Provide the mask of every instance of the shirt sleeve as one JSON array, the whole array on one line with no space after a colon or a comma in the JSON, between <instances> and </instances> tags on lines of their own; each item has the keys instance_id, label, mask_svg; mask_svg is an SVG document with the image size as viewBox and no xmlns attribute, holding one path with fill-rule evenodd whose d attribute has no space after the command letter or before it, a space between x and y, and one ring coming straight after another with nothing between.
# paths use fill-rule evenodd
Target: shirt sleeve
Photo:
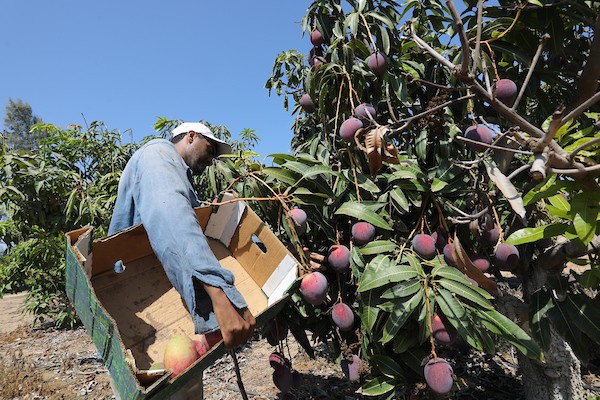
<instances>
[{"instance_id":1,"label":"shirt sleeve","mask_svg":"<svg viewBox=\"0 0 600 400\"><path fill-rule=\"evenodd\" d=\"M234 284L234 276L232 272L222 267L209 247L207 239L202 231L193 208L192 201L195 197L193 189L179 155L174 148L168 144L148 146L140 156L136 174L136 187L134 201L154 252L161 263L169 279L178 292L183 296L193 318L196 333L205 333L218 329L210 301L207 301L207 295L200 285L194 284L194 279L222 289L234 306L240 309L248 306Z\"/></svg>"}]
</instances>

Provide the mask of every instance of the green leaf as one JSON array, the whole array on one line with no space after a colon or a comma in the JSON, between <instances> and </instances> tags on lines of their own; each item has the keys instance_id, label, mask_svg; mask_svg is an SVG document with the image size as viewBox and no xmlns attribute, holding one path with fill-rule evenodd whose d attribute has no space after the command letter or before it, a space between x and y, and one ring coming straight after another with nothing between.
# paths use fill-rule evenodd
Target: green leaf
<instances>
[{"instance_id":1,"label":"green leaf","mask_svg":"<svg viewBox=\"0 0 600 400\"><path fill-rule=\"evenodd\" d=\"M315 176L321 176L326 174L338 176L338 173L333 171L330 167L324 165L318 164L320 165L315 165L307 169L302 176L302 179L307 179L311 178Z\"/></svg>"},{"instance_id":2,"label":"green leaf","mask_svg":"<svg viewBox=\"0 0 600 400\"><path fill-rule=\"evenodd\" d=\"M358 185L359 187L368 191L372 193L378 193L382 190L366 175L356 171L356 181L354 175L351 170L345 168L342 172L343 175L348 181Z\"/></svg>"},{"instance_id":3,"label":"green leaf","mask_svg":"<svg viewBox=\"0 0 600 400\"><path fill-rule=\"evenodd\" d=\"M409 265L402 268L406 271L410 271L416 276L424 276L424 272L420 262L418 258L414 254L410 252L403 252L401 263L404 265L407 261ZM412 278L407 278L410 279Z\"/></svg>"},{"instance_id":4,"label":"green leaf","mask_svg":"<svg viewBox=\"0 0 600 400\"><path fill-rule=\"evenodd\" d=\"M576 326L591 339L597 343L600 343L600 310L591 299L583 294L569 294L565 300L571 305L570 311L571 317Z\"/></svg>"},{"instance_id":5,"label":"green leaf","mask_svg":"<svg viewBox=\"0 0 600 400\"><path fill-rule=\"evenodd\" d=\"M382 299L393 299L407 297L414 295L418 291L423 289L422 281L416 280L410 280L401 282L389 289L384 292L381 296Z\"/></svg>"},{"instance_id":6,"label":"green leaf","mask_svg":"<svg viewBox=\"0 0 600 400\"><path fill-rule=\"evenodd\" d=\"M493 309L492 305L491 305L487 299L474 289L476 287L466 281L466 284L460 283L454 280L448 279L441 279L436 281L443 287L456 295L477 305L483 309Z\"/></svg>"},{"instance_id":7,"label":"green leaf","mask_svg":"<svg viewBox=\"0 0 600 400\"><path fill-rule=\"evenodd\" d=\"M436 277L437 276L453 280L461 284L478 293L478 294L486 299L492 299L493 297L490 293L483 289L479 287L473 285L469 282L464 273L460 271L456 268L447 266L446 264L439 264L431 271L431 276Z\"/></svg>"},{"instance_id":8,"label":"green leaf","mask_svg":"<svg viewBox=\"0 0 600 400\"><path fill-rule=\"evenodd\" d=\"M409 203L406 197L403 192L400 188L396 188L390 191L389 190L390 197L392 201L402 212L406 212L409 211L410 207Z\"/></svg>"},{"instance_id":9,"label":"green leaf","mask_svg":"<svg viewBox=\"0 0 600 400\"><path fill-rule=\"evenodd\" d=\"M275 167L265 167L262 171L266 174L276 179L289 185L293 185L297 182L298 176L294 173L290 171Z\"/></svg>"},{"instance_id":10,"label":"green leaf","mask_svg":"<svg viewBox=\"0 0 600 400\"><path fill-rule=\"evenodd\" d=\"M369 357L369 361L375 364L376 367L385 375L398 381L404 381L404 372L402 368L395 360L388 356L381 354L375 354Z\"/></svg>"},{"instance_id":11,"label":"green leaf","mask_svg":"<svg viewBox=\"0 0 600 400\"><path fill-rule=\"evenodd\" d=\"M392 340L413 312L419 305L423 298L423 292L418 291L415 295L410 298L399 299L393 300L394 306L392 311L384 327L381 342L384 344Z\"/></svg>"},{"instance_id":12,"label":"green leaf","mask_svg":"<svg viewBox=\"0 0 600 400\"><path fill-rule=\"evenodd\" d=\"M600 282L600 274L599 274L593 270L587 270L582 273L580 278L579 279L580 284L584 287L587 288L593 289L597 287L597 286Z\"/></svg>"},{"instance_id":13,"label":"green leaf","mask_svg":"<svg viewBox=\"0 0 600 400\"><path fill-rule=\"evenodd\" d=\"M372 290L367 293L361 295L361 300L359 307L358 312L363 325L367 332L372 332L379 314L380 310L378 306L380 304L380 300L379 295L374 291Z\"/></svg>"},{"instance_id":14,"label":"green leaf","mask_svg":"<svg viewBox=\"0 0 600 400\"><path fill-rule=\"evenodd\" d=\"M367 396L380 396L385 394L395 389L396 385L394 383L393 379L385 376L379 376L369 381L362 386L357 392L361 394Z\"/></svg>"},{"instance_id":15,"label":"green leaf","mask_svg":"<svg viewBox=\"0 0 600 400\"><path fill-rule=\"evenodd\" d=\"M550 224L534 228L523 228L512 233L504 242L508 244L517 245L534 242L546 238L550 238L564 234L570 225L559 223L554 224Z\"/></svg>"},{"instance_id":16,"label":"green leaf","mask_svg":"<svg viewBox=\"0 0 600 400\"><path fill-rule=\"evenodd\" d=\"M539 184L535 187L526 193L523 197L523 202L525 206L529 205L538 201L542 199L550 197L562 192L565 190L567 184L566 181L556 181L556 175L551 175L546 181Z\"/></svg>"},{"instance_id":17,"label":"green leaf","mask_svg":"<svg viewBox=\"0 0 600 400\"><path fill-rule=\"evenodd\" d=\"M371 242L359 249L360 253L364 255L373 255L393 252L397 250L398 246L394 243L388 240L377 240L372 242Z\"/></svg>"},{"instance_id":18,"label":"green leaf","mask_svg":"<svg viewBox=\"0 0 600 400\"><path fill-rule=\"evenodd\" d=\"M434 178L431 185L431 191L435 193L436 192L438 192L445 188L448 184L447 182L437 179L439 178Z\"/></svg>"},{"instance_id":19,"label":"green leaf","mask_svg":"<svg viewBox=\"0 0 600 400\"><path fill-rule=\"evenodd\" d=\"M596 228L596 222L600 208L600 193L594 192L584 192L574 196L571 202L571 212L574 216L573 223L578 236L585 245L590 243L594 236Z\"/></svg>"},{"instance_id":20,"label":"green leaf","mask_svg":"<svg viewBox=\"0 0 600 400\"><path fill-rule=\"evenodd\" d=\"M571 313L569 312L570 304L569 302L559 301L556 296L552 296L553 307L549 308L547 313L557 330L567 341L570 345L574 353L581 359L585 361L589 358L588 348L587 343L584 343L581 332L573 322Z\"/></svg>"},{"instance_id":21,"label":"green leaf","mask_svg":"<svg viewBox=\"0 0 600 400\"><path fill-rule=\"evenodd\" d=\"M394 172L389 176L388 180L390 183L396 180L405 179L411 180L414 179L418 179L422 180L426 179L426 176L420 168L415 160L409 160L407 165L393 165Z\"/></svg>"},{"instance_id":22,"label":"green leaf","mask_svg":"<svg viewBox=\"0 0 600 400\"><path fill-rule=\"evenodd\" d=\"M532 295L530 303L530 326L532 333L545 350L549 347L551 340L550 321L547 313L553 306L552 300L548 291L544 290L538 290Z\"/></svg>"},{"instance_id":23,"label":"green leaf","mask_svg":"<svg viewBox=\"0 0 600 400\"><path fill-rule=\"evenodd\" d=\"M359 14L355 12L347 15L345 20L344 23L344 31L350 30L350 32L355 36L358 30L359 18Z\"/></svg>"},{"instance_id":24,"label":"green leaf","mask_svg":"<svg viewBox=\"0 0 600 400\"><path fill-rule=\"evenodd\" d=\"M404 352L413 347L418 346L418 340L417 335L409 334L400 334L395 337L393 344L393 349L395 353L399 354Z\"/></svg>"},{"instance_id":25,"label":"green leaf","mask_svg":"<svg viewBox=\"0 0 600 400\"><path fill-rule=\"evenodd\" d=\"M483 350L483 344L476 333L466 317L466 311L462 304L447 290L441 288L435 291L437 294L436 299L443 314L456 329L459 334L473 347L481 351Z\"/></svg>"},{"instance_id":26,"label":"green leaf","mask_svg":"<svg viewBox=\"0 0 600 400\"><path fill-rule=\"evenodd\" d=\"M425 161L427 156L428 142L428 131L424 129L416 136L415 141L415 153L419 159Z\"/></svg>"},{"instance_id":27,"label":"green leaf","mask_svg":"<svg viewBox=\"0 0 600 400\"><path fill-rule=\"evenodd\" d=\"M395 27L394 23L385 15L379 12L375 11L371 11L367 13L365 13L365 16L369 16L374 18L382 22L386 25L391 29L394 29Z\"/></svg>"},{"instance_id":28,"label":"green leaf","mask_svg":"<svg viewBox=\"0 0 600 400\"><path fill-rule=\"evenodd\" d=\"M405 270L395 263L391 262L388 256L379 255L370 262L367 265L359 283L358 291L362 292L383 286L387 284L403 281L415 276L414 270Z\"/></svg>"},{"instance_id":29,"label":"green leaf","mask_svg":"<svg viewBox=\"0 0 600 400\"><path fill-rule=\"evenodd\" d=\"M479 314L484 318L483 323L490 329L497 328L501 336L525 355L532 358L543 360L543 354L537 343L522 329L507 317L495 310L479 311Z\"/></svg>"},{"instance_id":30,"label":"green leaf","mask_svg":"<svg viewBox=\"0 0 600 400\"><path fill-rule=\"evenodd\" d=\"M358 219L364 221L368 222L377 227L387 230L392 230L388 222L376 213L372 211L366 206L362 203L354 202L355 201L350 201L341 205L335 213L337 215L341 214L350 216Z\"/></svg>"},{"instance_id":31,"label":"green leaf","mask_svg":"<svg viewBox=\"0 0 600 400\"><path fill-rule=\"evenodd\" d=\"M301 175L305 174L310 167L304 163L297 161L286 161L281 167L297 173Z\"/></svg>"},{"instance_id":32,"label":"green leaf","mask_svg":"<svg viewBox=\"0 0 600 400\"><path fill-rule=\"evenodd\" d=\"M540 7L544 7L544 5L538 0L527 0L529 4L530 3L536 5Z\"/></svg>"}]
</instances>

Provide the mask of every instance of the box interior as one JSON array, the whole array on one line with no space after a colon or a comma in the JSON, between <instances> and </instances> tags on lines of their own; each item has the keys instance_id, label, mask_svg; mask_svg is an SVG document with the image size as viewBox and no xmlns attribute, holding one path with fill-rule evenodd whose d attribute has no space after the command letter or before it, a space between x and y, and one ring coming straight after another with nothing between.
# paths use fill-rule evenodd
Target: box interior
<instances>
[{"instance_id":1,"label":"box interior","mask_svg":"<svg viewBox=\"0 0 600 400\"><path fill-rule=\"evenodd\" d=\"M85 235L71 237L71 242L84 243L74 247L83 266L91 264L90 283L101 305L115 321L124 347L132 353L137 371L148 369L155 363L161 362L168 339L173 335L182 333L196 339L192 320L182 298L169 281L159 261L153 253L144 229L141 225L105 238L94 240L91 254L85 254ZM208 238L210 247L223 267L232 271L235 276L235 285L244 297L253 315L258 316L279 300L297 276L297 262L279 240L243 202L238 202L232 207L218 207L216 214L211 207L202 207L195 210L201 226L207 235L221 235ZM214 226L226 228L227 232L211 233L211 221ZM122 262L124 269L120 274L114 270L116 262Z\"/></svg>"}]
</instances>

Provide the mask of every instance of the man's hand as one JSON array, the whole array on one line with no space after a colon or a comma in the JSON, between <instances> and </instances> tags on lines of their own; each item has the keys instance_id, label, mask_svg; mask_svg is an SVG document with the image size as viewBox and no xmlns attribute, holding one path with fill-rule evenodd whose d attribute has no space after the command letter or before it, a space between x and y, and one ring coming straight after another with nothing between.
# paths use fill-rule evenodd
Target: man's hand
<instances>
[{"instance_id":1,"label":"man's hand","mask_svg":"<svg viewBox=\"0 0 600 400\"><path fill-rule=\"evenodd\" d=\"M324 265L325 260L325 256L319 253L313 252L307 247L304 247L303 250L306 258L309 262L310 265L313 270L324 270L328 269Z\"/></svg>"},{"instance_id":2,"label":"man's hand","mask_svg":"<svg viewBox=\"0 0 600 400\"><path fill-rule=\"evenodd\" d=\"M202 285L211 299L216 318L221 330L221 334L223 338L226 350L232 349L247 342L253 335L256 322L250 311L246 308L239 310L233 305L225 294L222 289L204 284Z\"/></svg>"}]
</instances>

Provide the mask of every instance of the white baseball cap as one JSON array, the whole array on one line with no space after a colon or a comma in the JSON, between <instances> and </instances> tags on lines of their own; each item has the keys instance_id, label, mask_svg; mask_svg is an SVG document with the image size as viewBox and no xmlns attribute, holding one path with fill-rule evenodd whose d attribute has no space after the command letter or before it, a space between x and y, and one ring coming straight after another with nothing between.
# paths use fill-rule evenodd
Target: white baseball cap
<instances>
[{"instance_id":1,"label":"white baseball cap","mask_svg":"<svg viewBox=\"0 0 600 400\"><path fill-rule=\"evenodd\" d=\"M216 149L216 156L223 154L228 154L232 152L231 146L222 140L218 139L210 130L208 127L201 123L197 122L184 122L171 131L172 138L173 137L192 131L202 135L215 145Z\"/></svg>"}]
</instances>

